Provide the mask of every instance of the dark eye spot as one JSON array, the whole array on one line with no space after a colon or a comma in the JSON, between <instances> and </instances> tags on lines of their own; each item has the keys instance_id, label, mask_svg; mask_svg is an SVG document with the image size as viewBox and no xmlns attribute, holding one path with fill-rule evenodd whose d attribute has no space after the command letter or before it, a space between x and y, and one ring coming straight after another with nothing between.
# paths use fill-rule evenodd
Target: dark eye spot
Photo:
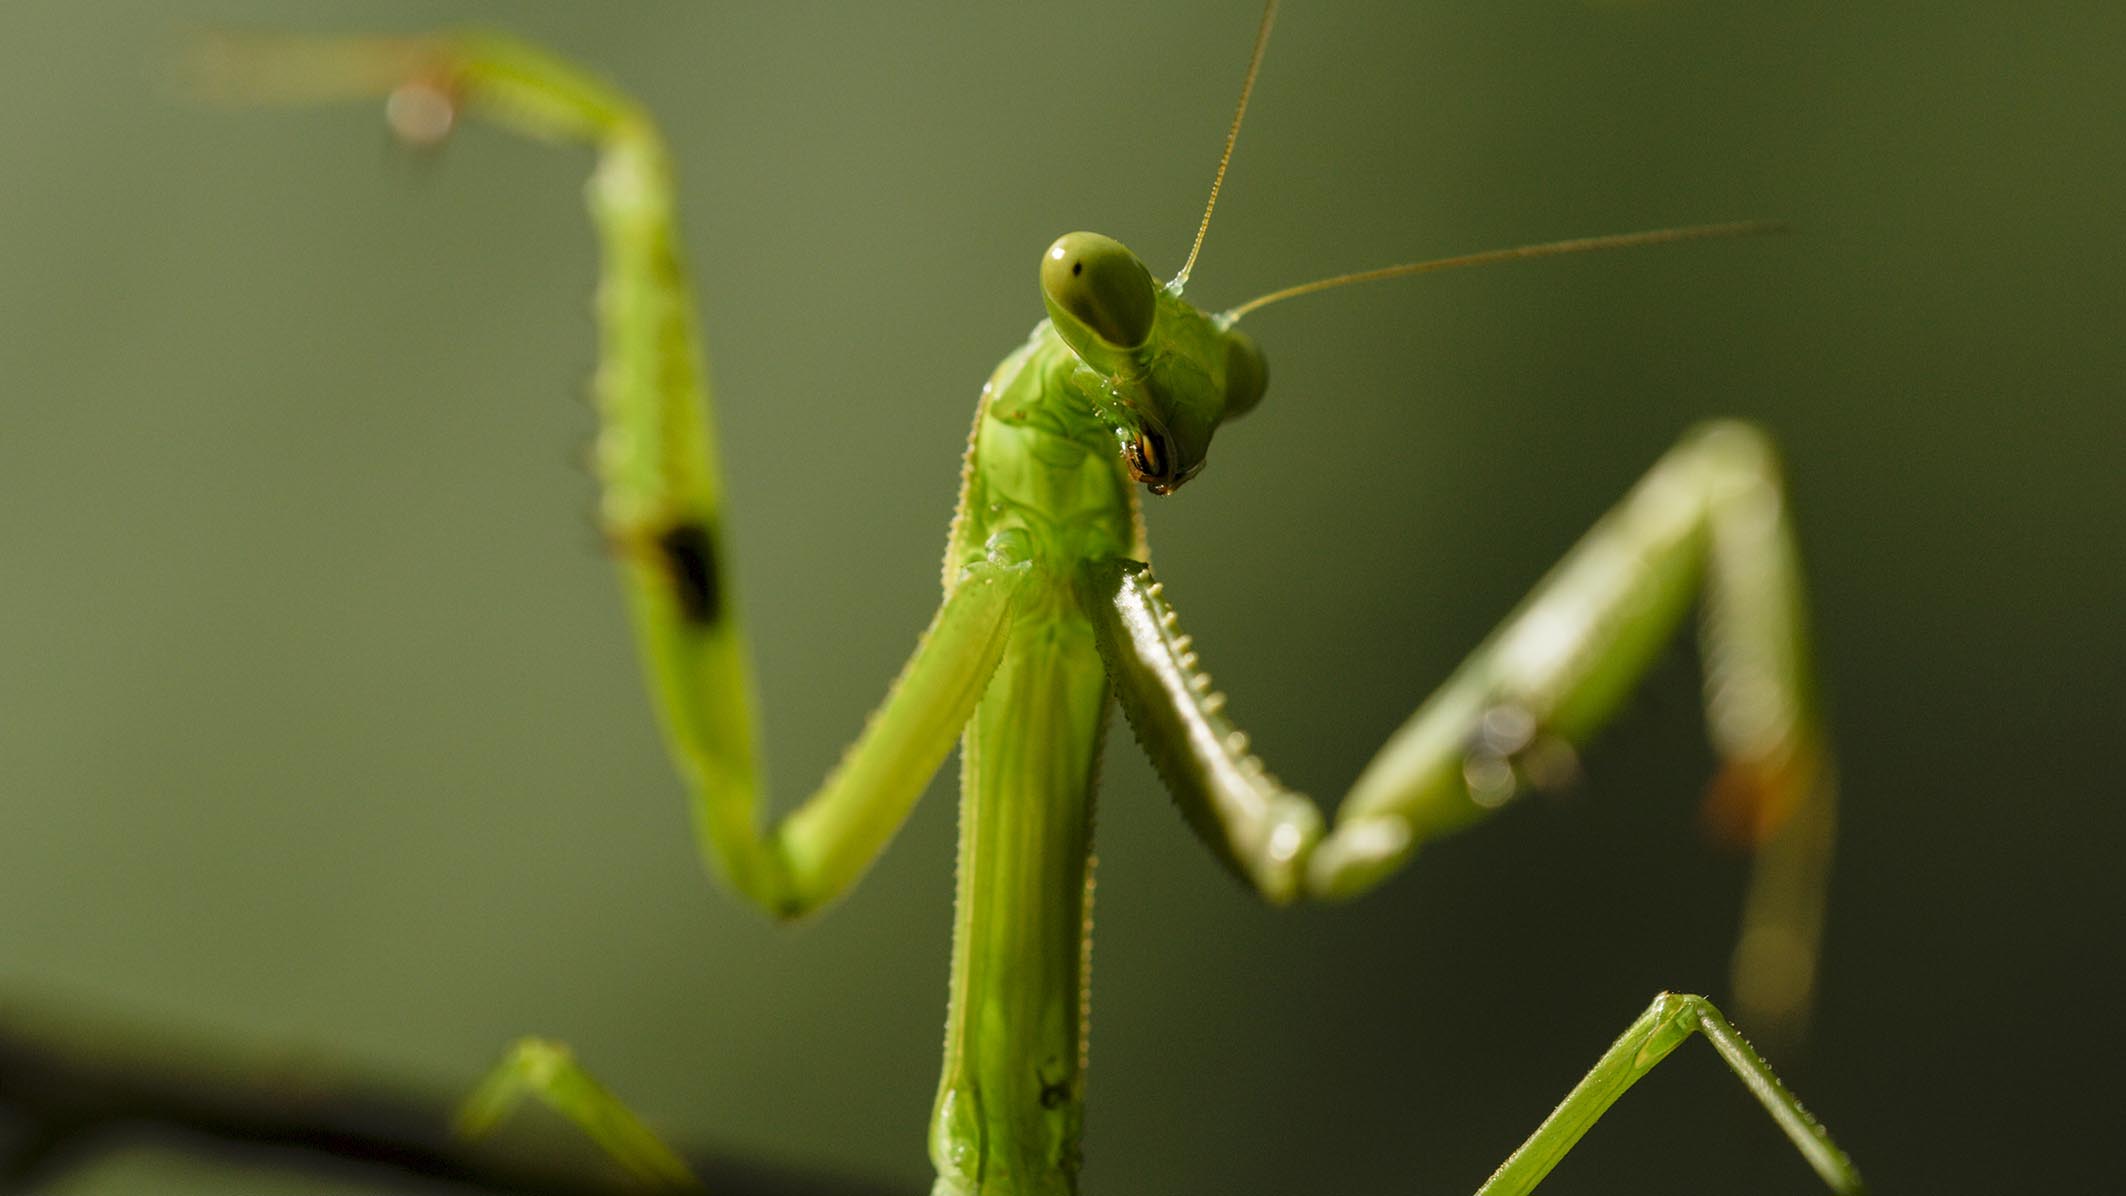
<instances>
[{"instance_id":1,"label":"dark eye spot","mask_svg":"<svg viewBox=\"0 0 2126 1196\"><path fill-rule=\"evenodd\" d=\"M1082 261L1074 261L1072 267L1072 274L1074 277L1083 275L1083 265Z\"/></svg>"}]
</instances>

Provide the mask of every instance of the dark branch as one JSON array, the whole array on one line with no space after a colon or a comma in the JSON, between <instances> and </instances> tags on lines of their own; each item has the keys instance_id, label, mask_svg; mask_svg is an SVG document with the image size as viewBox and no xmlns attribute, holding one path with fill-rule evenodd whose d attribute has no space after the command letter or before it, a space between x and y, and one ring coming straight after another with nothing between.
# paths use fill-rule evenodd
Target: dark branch
<instances>
[{"instance_id":1,"label":"dark branch","mask_svg":"<svg viewBox=\"0 0 2126 1196\"><path fill-rule=\"evenodd\" d=\"M74 1166L141 1137L175 1133L204 1149L311 1167L352 1164L478 1191L543 1196L640 1196L644 1187L571 1141L573 1131L511 1136L507 1145L465 1141L450 1133L451 1101L276 1058L71 1023L69 1028L10 1009L0 1021L0 1144L0 1192L23 1192ZM775 1167L715 1152L686 1152L689 1164L714 1196L888 1196L892 1189L848 1179Z\"/></svg>"}]
</instances>

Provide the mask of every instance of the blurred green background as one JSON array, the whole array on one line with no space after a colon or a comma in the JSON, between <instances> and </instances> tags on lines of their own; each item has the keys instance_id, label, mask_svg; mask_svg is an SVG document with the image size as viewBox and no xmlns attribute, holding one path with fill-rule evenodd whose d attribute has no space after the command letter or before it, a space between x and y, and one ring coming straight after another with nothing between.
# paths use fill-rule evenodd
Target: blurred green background
<instances>
[{"instance_id":1,"label":"blurred green background","mask_svg":"<svg viewBox=\"0 0 2126 1196\"><path fill-rule=\"evenodd\" d=\"M967 420L985 373L1037 318L1036 254L1064 229L1108 231L1170 273L1191 235L1257 15L1250 0L1052 5L8 3L0 16L0 997L326 1056L451 1093L523 1031L562 1036L639 1109L684 1140L923 1188L948 940L953 794L942 781L857 894L816 925L778 930L704 882L645 706L582 475L592 259L577 191L588 158L474 130L432 161L392 153L373 108L231 113L185 102L166 80L175 47L203 27L407 29L445 20L503 22L610 71L660 112L676 151L720 400L739 586L758 649L772 766L787 802L835 757L927 618ZM1192 294L1215 305L1341 269L1532 240L1718 219L1785 217L1798 235L1556 262L1338 292L1254 318L1274 371L1264 409L1221 437L1211 469L1149 515L1160 569L1242 721L1287 780L1332 798L1422 695L1687 425L1715 413L1763 420L1787 451L1847 781L1816 1033L1778 1062L1885 1193L2093 1188L2109 1182L2120 1044L2122 541L2122 8L2101 3L1293 3L1280 26ZM1406 877L1347 909L1265 911L1192 842L1125 735L1114 735L1103 798L1089 1193L1468 1192L1658 988L1722 990L1742 863L1703 844L1691 818L1708 763L1687 646L1587 757L1588 784L1425 854ZM1618 1107L1546 1192L1807 1192L1815 1182L1708 1052L1690 1047ZM59 1183L68 1192L380 1191L367 1181L157 1149L116 1155Z\"/></svg>"}]
</instances>

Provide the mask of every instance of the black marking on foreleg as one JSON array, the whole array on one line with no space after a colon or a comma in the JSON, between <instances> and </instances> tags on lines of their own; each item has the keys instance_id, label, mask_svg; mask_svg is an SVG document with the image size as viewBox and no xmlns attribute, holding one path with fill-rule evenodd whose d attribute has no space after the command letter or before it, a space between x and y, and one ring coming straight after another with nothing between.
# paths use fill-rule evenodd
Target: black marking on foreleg
<instances>
[{"instance_id":1,"label":"black marking on foreleg","mask_svg":"<svg viewBox=\"0 0 2126 1196\"><path fill-rule=\"evenodd\" d=\"M656 537L655 543L672 583L674 596L685 619L696 627L707 627L720 621L724 613L724 599L717 541L713 529L705 522L690 520L674 524Z\"/></svg>"}]
</instances>

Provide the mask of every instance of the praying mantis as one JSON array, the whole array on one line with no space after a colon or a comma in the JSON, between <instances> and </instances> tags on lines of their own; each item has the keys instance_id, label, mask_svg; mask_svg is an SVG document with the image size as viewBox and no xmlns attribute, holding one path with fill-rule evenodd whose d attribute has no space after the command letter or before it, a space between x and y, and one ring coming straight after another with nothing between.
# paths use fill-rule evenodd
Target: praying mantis
<instances>
[{"instance_id":1,"label":"praying mantis","mask_svg":"<svg viewBox=\"0 0 2126 1196\"><path fill-rule=\"evenodd\" d=\"M1058 238L1039 258L1043 319L982 386L943 563L943 602L881 705L821 788L773 826L764 825L751 670L724 549L725 510L701 344L679 247L669 154L647 111L601 80L531 45L490 33L239 45L224 67L261 95L381 93L401 139L433 145L472 115L541 139L589 144L598 155L587 196L603 259L597 297L600 531L618 567L657 714L690 796L700 853L729 889L780 919L809 916L845 894L883 850L956 743L962 751L961 829L946 1048L928 1143L939 1196L1075 1193L1084 1105L1093 793L1109 708L1117 705L1192 827L1238 879L1273 903L1354 898L1400 870L1418 848L1570 773L1573 749L1610 717L1701 591L1706 595L1707 714L1724 769L1716 792L1760 847L1736 968L1745 1007L1792 1014L1808 1004L1832 824L1832 765L1807 653L1799 566L1772 450L1755 428L1723 422L1694 431L1656 465L1384 746L1329 820L1256 760L1150 567L1138 488L1168 496L1197 476L1218 429L1266 399L1267 356L1236 324L1260 307L1331 286L1478 264L1768 231L1763 223L1708 225L1560 241L1384 268L1287 288L1212 314L1184 299L1276 13L1267 5L1202 223L1182 269L1164 285L1119 241L1083 231ZM1834 1191L1863 1190L1851 1163L1705 997L1661 994L1480 1191L1530 1191L1620 1093L1692 1033L1703 1033ZM684 1183L684 1167L560 1047L524 1043L469 1102L468 1125L489 1125L526 1094L554 1104L650 1181Z\"/></svg>"}]
</instances>

